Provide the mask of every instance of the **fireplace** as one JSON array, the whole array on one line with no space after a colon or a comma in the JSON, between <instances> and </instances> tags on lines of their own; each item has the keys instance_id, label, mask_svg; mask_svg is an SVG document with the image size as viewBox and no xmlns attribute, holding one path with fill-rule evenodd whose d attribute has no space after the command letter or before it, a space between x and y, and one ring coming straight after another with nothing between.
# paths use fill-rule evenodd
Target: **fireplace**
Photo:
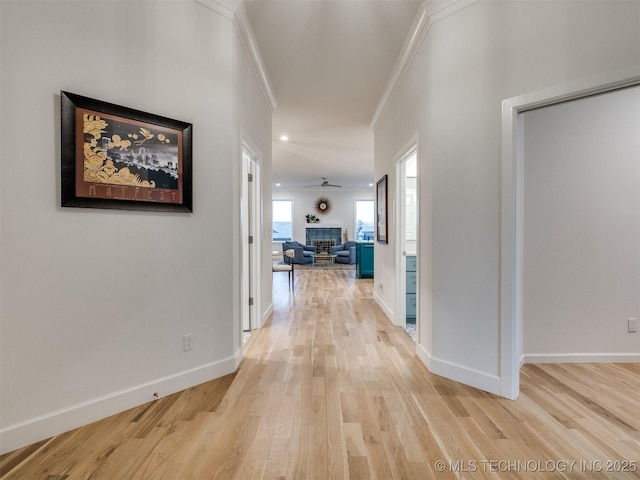
<instances>
[{"instance_id":1,"label":"fireplace","mask_svg":"<svg viewBox=\"0 0 640 480\"><path fill-rule=\"evenodd\" d=\"M332 240L334 245L340 245L342 242L342 228L334 226L320 226L316 224L316 225L306 227L306 239L305 244L310 245L314 245L315 241L322 240Z\"/></svg>"}]
</instances>

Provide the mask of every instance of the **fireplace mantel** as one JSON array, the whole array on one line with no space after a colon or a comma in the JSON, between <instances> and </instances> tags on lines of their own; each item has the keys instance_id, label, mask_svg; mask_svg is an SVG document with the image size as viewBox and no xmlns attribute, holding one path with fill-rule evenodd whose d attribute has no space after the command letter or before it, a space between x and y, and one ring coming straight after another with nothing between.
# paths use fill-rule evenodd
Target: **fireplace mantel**
<instances>
[{"instance_id":1,"label":"fireplace mantel","mask_svg":"<svg viewBox=\"0 0 640 480\"><path fill-rule=\"evenodd\" d=\"M338 228L342 229L342 225L341 224L321 223L308 223L307 225L306 223L306 228Z\"/></svg>"}]
</instances>

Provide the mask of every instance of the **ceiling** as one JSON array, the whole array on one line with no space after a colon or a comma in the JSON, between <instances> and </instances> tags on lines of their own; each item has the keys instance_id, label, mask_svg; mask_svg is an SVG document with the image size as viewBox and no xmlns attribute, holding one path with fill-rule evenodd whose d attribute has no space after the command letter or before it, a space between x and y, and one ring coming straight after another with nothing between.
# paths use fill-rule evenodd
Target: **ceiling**
<instances>
[{"instance_id":1,"label":"ceiling","mask_svg":"<svg viewBox=\"0 0 640 480\"><path fill-rule=\"evenodd\" d=\"M273 113L273 141L272 158L274 191L284 190L322 183L323 177L346 188L368 188L373 181L373 134L370 124L390 74L414 19L423 0L244 0L245 7L279 106ZM281 134L290 137L287 142L279 140Z\"/></svg>"}]
</instances>

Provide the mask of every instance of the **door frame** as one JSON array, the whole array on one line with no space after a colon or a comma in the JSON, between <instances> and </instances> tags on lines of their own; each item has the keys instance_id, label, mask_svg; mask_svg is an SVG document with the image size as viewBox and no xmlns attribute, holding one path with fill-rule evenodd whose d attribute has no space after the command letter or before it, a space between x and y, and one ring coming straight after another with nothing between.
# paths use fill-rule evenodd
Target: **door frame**
<instances>
[{"instance_id":1,"label":"door frame","mask_svg":"<svg viewBox=\"0 0 640 480\"><path fill-rule=\"evenodd\" d=\"M240 336L241 338L244 330L253 330L261 327L262 283L262 220L261 157L259 151L248 138L242 138L242 177L241 210L241 264L242 280ZM253 297L253 309L249 305L249 297ZM253 234L253 243L249 244L248 236ZM249 174L253 174L253 182L248 181Z\"/></svg>"},{"instance_id":2,"label":"door frame","mask_svg":"<svg viewBox=\"0 0 640 480\"><path fill-rule=\"evenodd\" d=\"M502 103L502 161L501 222L500 255L501 259L500 274L500 395L515 400L519 393L519 372L524 360L522 304L523 293L522 278L524 191L524 157L523 153L524 127L519 115L526 111L582 98L640 84L640 66L634 66L563 84L549 89L505 100Z\"/></svg>"},{"instance_id":3,"label":"door frame","mask_svg":"<svg viewBox=\"0 0 640 480\"><path fill-rule=\"evenodd\" d=\"M394 323L397 327L406 325L406 252L405 248L406 236L406 204L406 160L415 153L416 157L416 190L416 229L416 256L420 250L419 219L420 198L419 163L419 137L416 135L408 141L394 158L395 166L395 190L396 194L395 211L396 224L395 233L395 292ZM420 307L419 282L419 268L417 264L416 273L416 344L419 344L420 332L420 318L419 311Z\"/></svg>"}]
</instances>

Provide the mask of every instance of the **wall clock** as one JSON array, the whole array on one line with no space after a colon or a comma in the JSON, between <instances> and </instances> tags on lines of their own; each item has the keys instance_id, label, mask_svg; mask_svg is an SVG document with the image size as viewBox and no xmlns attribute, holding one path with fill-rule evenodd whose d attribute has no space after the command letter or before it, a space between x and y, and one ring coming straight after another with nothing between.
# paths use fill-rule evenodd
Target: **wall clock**
<instances>
[{"instance_id":1,"label":"wall clock","mask_svg":"<svg viewBox=\"0 0 640 480\"><path fill-rule=\"evenodd\" d=\"M315 208L316 212L322 215L326 215L327 214L331 211L332 207L332 205L330 199L326 197L320 197L316 199L315 204Z\"/></svg>"}]
</instances>

